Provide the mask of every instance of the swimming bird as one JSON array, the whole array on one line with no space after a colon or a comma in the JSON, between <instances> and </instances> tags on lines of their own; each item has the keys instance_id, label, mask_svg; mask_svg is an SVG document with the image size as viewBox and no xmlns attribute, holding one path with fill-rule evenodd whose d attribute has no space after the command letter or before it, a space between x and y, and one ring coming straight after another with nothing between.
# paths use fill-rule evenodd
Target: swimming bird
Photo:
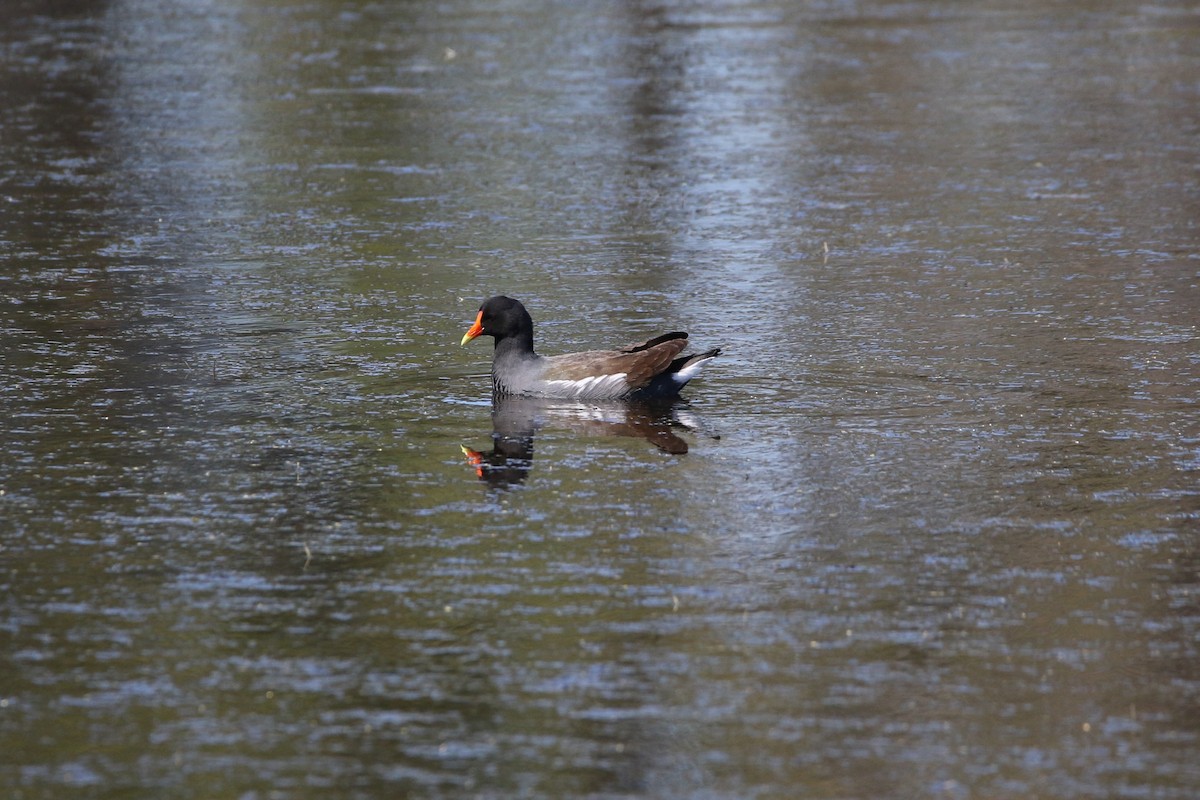
<instances>
[{"instance_id":1,"label":"swimming bird","mask_svg":"<svg viewBox=\"0 0 1200 800\"><path fill-rule=\"evenodd\" d=\"M615 350L591 351L543 357L534 352L533 320L521 302L506 296L494 296L482 302L474 323L462 337L461 346L481 335L493 336L495 341L492 369L493 392L499 396L512 395L581 400L645 399L674 397L695 376L701 365L719 354L719 347L698 354L680 355L688 344L686 332L673 332Z\"/></svg>"}]
</instances>

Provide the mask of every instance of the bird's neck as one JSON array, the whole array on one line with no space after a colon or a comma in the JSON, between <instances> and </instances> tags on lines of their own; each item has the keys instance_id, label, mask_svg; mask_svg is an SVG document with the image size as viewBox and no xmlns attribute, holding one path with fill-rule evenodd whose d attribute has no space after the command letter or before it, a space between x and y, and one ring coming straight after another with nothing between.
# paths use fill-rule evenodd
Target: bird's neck
<instances>
[{"instance_id":1,"label":"bird's neck","mask_svg":"<svg viewBox=\"0 0 1200 800\"><path fill-rule=\"evenodd\" d=\"M525 358L534 357L532 331L496 339L495 344L494 358L511 357Z\"/></svg>"}]
</instances>

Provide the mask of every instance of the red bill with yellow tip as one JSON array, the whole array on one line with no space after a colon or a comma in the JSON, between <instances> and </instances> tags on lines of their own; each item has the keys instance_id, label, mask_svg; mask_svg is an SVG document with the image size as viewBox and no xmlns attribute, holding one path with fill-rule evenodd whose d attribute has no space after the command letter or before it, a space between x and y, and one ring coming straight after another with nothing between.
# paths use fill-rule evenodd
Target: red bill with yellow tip
<instances>
[{"instance_id":1,"label":"red bill with yellow tip","mask_svg":"<svg viewBox=\"0 0 1200 800\"><path fill-rule=\"evenodd\" d=\"M465 346L467 343L481 334L483 330L482 321L483 312L480 310L473 324L464 335L461 340L460 346Z\"/></svg>"}]
</instances>

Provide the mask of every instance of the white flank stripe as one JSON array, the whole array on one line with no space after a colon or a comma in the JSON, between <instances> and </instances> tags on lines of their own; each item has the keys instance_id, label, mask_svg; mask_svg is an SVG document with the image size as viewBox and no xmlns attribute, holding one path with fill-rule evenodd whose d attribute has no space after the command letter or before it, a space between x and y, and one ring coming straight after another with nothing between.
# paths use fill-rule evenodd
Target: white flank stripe
<instances>
[{"instance_id":1,"label":"white flank stripe","mask_svg":"<svg viewBox=\"0 0 1200 800\"><path fill-rule=\"evenodd\" d=\"M558 397L582 399L589 398L610 398L617 397L625 393L628 389L626 382L626 373L618 373L610 375L592 376L575 381L563 380L556 380L546 381L551 395Z\"/></svg>"}]
</instances>

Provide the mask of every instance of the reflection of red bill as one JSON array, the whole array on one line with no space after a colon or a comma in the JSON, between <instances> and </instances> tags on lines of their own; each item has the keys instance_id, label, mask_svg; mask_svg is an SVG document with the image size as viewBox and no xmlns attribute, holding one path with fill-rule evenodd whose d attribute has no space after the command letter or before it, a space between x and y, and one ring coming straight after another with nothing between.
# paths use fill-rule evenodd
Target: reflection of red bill
<instances>
[{"instance_id":1,"label":"reflection of red bill","mask_svg":"<svg viewBox=\"0 0 1200 800\"><path fill-rule=\"evenodd\" d=\"M460 448L467 461L475 470L478 477L484 478L484 457L482 453L460 445Z\"/></svg>"}]
</instances>

